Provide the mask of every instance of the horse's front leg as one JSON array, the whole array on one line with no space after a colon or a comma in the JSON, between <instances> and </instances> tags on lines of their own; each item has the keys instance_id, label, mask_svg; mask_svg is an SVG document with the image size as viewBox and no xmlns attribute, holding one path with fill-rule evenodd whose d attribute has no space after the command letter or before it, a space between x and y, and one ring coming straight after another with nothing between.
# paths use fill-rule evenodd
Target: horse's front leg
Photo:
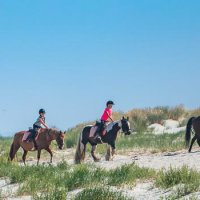
<instances>
[{"instance_id":1,"label":"horse's front leg","mask_svg":"<svg viewBox=\"0 0 200 200\"><path fill-rule=\"evenodd\" d=\"M105 157L106 161L108 161L113 160L113 159L115 152L115 144L108 144L107 147L107 153Z\"/></svg>"},{"instance_id":2,"label":"horse's front leg","mask_svg":"<svg viewBox=\"0 0 200 200\"><path fill-rule=\"evenodd\" d=\"M22 158L22 159L24 163L24 165L26 165L25 160L26 162L26 158L28 151L27 152L24 148L24 152Z\"/></svg>"},{"instance_id":3,"label":"horse's front leg","mask_svg":"<svg viewBox=\"0 0 200 200\"><path fill-rule=\"evenodd\" d=\"M112 153L111 151L112 158L112 160L116 152L115 149L115 147L112 147Z\"/></svg>"},{"instance_id":4,"label":"horse's front leg","mask_svg":"<svg viewBox=\"0 0 200 200\"><path fill-rule=\"evenodd\" d=\"M37 165L39 165L39 162L41 153L41 149L39 149L37 155L37 160L38 158L37 162Z\"/></svg>"},{"instance_id":5,"label":"horse's front leg","mask_svg":"<svg viewBox=\"0 0 200 200\"><path fill-rule=\"evenodd\" d=\"M53 154L50 148L49 147L45 149L50 155L50 163L52 163Z\"/></svg>"},{"instance_id":6,"label":"horse's front leg","mask_svg":"<svg viewBox=\"0 0 200 200\"><path fill-rule=\"evenodd\" d=\"M100 158L96 157L95 153L96 147L96 145L93 145L92 147L91 154L95 162L101 161L100 160Z\"/></svg>"},{"instance_id":7,"label":"horse's front leg","mask_svg":"<svg viewBox=\"0 0 200 200\"><path fill-rule=\"evenodd\" d=\"M105 160L108 161L111 159L111 145L109 144L107 144L107 153L105 157Z\"/></svg>"}]
</instances>

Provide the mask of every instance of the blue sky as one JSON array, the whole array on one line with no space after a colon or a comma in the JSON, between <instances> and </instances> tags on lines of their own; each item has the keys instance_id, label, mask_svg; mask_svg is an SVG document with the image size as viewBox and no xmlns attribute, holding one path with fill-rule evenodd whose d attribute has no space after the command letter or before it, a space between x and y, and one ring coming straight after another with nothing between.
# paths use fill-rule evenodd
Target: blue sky
<instances>
[{"instance_id":1,"label":"blue sky","mask_svg":"<svg viewBox=\"0 0 200 200\"><path fill-rule=\"evenodd\" d=\"M115 0L88 1L68 0L51 1L43 0L26 1L0 0L0 135L12 134L19 130L24 130L31 126L37 117L38 108L45 108L47 112L47 121L49 125L55 125L64 130L78 123L99 118L107 100L112 98L116 103L114 110L128 111L133 108L140 108L161 105L174 106L178 104L183 104L188 108L194 108L199 107L200 95L199 85L200 73L200 16L199 12L200 4L198 0L185 1L173 0L162 1L158 0L127 0L123 1Z\"/></svg>"}]
</instances>

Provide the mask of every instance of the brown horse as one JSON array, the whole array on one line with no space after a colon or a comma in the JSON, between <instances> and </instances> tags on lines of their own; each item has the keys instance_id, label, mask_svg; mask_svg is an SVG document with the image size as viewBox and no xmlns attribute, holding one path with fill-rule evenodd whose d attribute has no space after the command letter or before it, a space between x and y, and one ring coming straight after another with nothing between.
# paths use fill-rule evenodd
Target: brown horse
<instances>
[{"instance_id":1,"label":"brown horse","mask_svg":"<svg viewBox=\"0 0 200 200\"><path fill-rule=\"evenodd\" d=\"M59 149L62 149L64 145L64 133L55 129L41 129L38 136L36 141L37 149L37 166L39 163L41 152L41 150L44 149L49 153L51 157L50 159L50 163L52 163L52 160L53 154L50 148L50 145L53 140L56 140ZM23 131L15 134L14 137L13 142L11 146L8 160L12 161L21 146L24 151L22 158L22 159L25 165L26 164L25 162L28 151L32 151L32 150L34 147L34 143L32 142L26 142L22 141L22 139L24 135L24 131Z\"/></svg>"},{"instance_id":2,"label":"brown horse","mask_svg":"<svg viewBox=\"0 0 200 200\"><path fill-rule=\"evenodd\" d=\"M191 152L192 147L195 141L197 140L198 145L200 146L200 116L198 117L192 117L189 119L187 124L185 138L186 146L189 147L189 143L190 145L190 147L188 151ZM191 145L190 142L191 136L191 130L193 127L194 137L192 138Z\"/></svg>"}]
</instances>

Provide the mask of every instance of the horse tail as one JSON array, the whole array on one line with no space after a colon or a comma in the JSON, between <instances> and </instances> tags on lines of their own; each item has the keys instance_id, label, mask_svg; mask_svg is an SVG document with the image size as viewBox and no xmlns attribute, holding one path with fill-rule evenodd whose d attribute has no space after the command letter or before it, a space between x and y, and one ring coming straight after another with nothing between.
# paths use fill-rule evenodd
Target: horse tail
<instances>
[{"instance_id":1,"label":"horse tail","mask_svg":"<svg viewBox=\"0 0 200 200\"><path fill-rule=\"evenodd\" d=\"M20 144L18 140L19 139L19 135L17 134L15 134L13 142L11 145L9 155L8 161L12 161L13 160L15 156L17 151L19 150L20 146Z\"/></svg>"},{"instance_id":2,"label":"horse tail","mask_svg":"<svg viewBox=\"0 0 200 200\"><path fill-rule=\"evenodd\" d=\"M191 137L191 133L192 123L195 118L196 117L191 117L188 121L186 128L185 139L186 147L189 147L189 145Z\"/></svg>"},{"instance_id":3,"label":"horse tail","mask_svg":"<svg viewBox=\"0 0 200 200\"><path fill-rule=\"evenodd\" d=\"M14 141L11 145L9 155L8 161L12 161L14 157L13 155L14 147Z\"/></svg>"},{"instance_id":4,"label":"horse tail","mask_svg":"<svg viewBox=\"0 0 200 200\"><path fill-rule=\"evenodd\" d=\"M75 164L80 164L85 158L86 145L82 142L83 136L83 134L84 128L80 134L77 145L75 156Z\"/></svg>"}]
</instances>

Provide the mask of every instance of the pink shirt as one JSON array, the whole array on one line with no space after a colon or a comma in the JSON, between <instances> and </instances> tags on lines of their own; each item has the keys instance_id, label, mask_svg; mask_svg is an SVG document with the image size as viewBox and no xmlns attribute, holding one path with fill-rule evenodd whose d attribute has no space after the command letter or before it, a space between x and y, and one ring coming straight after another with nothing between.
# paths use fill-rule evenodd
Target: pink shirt
<instances>
[{"instance_id":1,"label":"pink shirt","mask_svg":"<svg viewBox=\"0 0 200 200\"><path fill-rule=\"evenodd\" d=\"M103 116L102 114L101 120L106 121L108 121L109 117L108 116L109 114L110 118L112 115L112 109L106 108L104 111ZM108 113L108 115L106 114Z\"/></svg>"}]
</instances>

